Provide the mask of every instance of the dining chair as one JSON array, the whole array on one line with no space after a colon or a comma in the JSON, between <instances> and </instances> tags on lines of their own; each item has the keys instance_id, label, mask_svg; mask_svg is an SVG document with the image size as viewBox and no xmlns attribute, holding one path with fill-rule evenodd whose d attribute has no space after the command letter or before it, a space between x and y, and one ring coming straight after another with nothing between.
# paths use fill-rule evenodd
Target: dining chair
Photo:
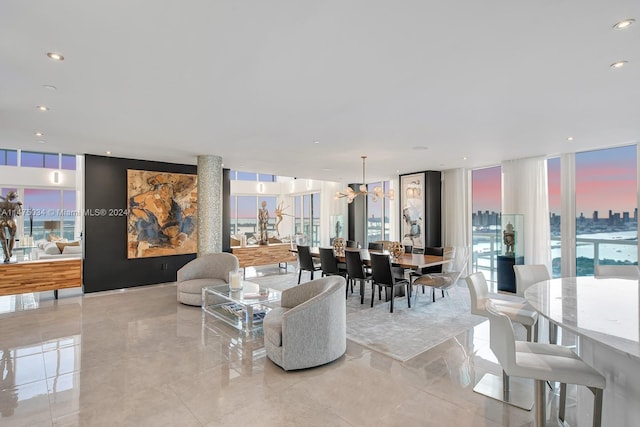
<instances>
[{"instance_id":1,"label":"dining chair","mask_svg":"<svg viewBox=\"0 0 640 427\"><path fill-rule=\"evenodd\" d=\"M527 333L527 341L537 340L537 327L538 313L534 310L523 303L513 302L491 298L490 297L486 280L482 272L477 272L467 276L466 280L470 294L471 308L471 313L479 316L488 317L487 312L487 308L488 303L494 304L498 310L508 316L511 320L524 326ZM503 370L503 395L501 399L499 392L494 389L495 381L492 381L493 374L485 374L474 388L475 392L500 400L511 405L530 410L533 404L531 399L527 396L520 393L507 393L505 386L509 386L509 379L507 374Z\"/></svg>"},{"instance_id":2,"label":"dining chair","mask_svg":"<svg viewBox=\"0 0 640 427\"><path fill-rule=\"evenodd\" d=\"M450 261L443 265L443 272L423 275L413 281L413 285L425 287L426 286L431 287L432 301L435 302L435 290L440 289L443 297L448 294L448 290L455 286L466 269L469 257L469 250L465 247L445 247L444 252L443 259ZM414 301L414 306L416 303L418 293L416 288L416 295Z\"/></svg>"},{"instance_id":3,"label":"dining chair","mask_svg":"<svg viewBox=\"0 0 640 427\"><path fill-rule=\"evenodd\" d=\"M411 308L410 299L411 294L409 280L396 278L392 272L390 259L389 255L373 253L370 253L371 261L373 283L379 287L379 288L384 287L389 290L390 294L390 312L393 313L394 305L394 289L398 286L404 286L408 301L408 308ZM373 294L371 305L373 308Z\"/></svg>"},{"instance_id":4,"label":"dining chair","mask_svg":"<svg viewBox=\"0 0 640 427\"><path fill-rule=\"evenodd\" d=\"M471 306L471 313L477 315L486 317L486 305L490 300L500 311L509 316L511 320L524 326L527 332L527 341L537 341L537 327L538 313L525 302L518 302L492 298L489 292L485 277L480 271L467 276L466 281L470 292Z\"/></svg>"},{"instance_id":5,"label":"dining chair","mask_svg":"<svg viewBox=\"0 0 640 427\"><path fill-rule=\"evenodd\" d=\"M535 425L539 427L546 426L546 381L556 381L561 383L560 392L560 401L558 418L563 424L565 420L566 396L566 383L586 386L594 395L594 406L592 423L593 427L601 427L603 392L606 386L606 378L583 361L580 357L569 348L558 345L516 341L513 327L510 317L491 301L487 301L485 305L485 313L490 322L490 347L503 369L505 381L503 389L509 391L509 377L530 378L534 380L534 388L536 412Z\"/></svg>"},{"instance_id":6,"label":"dining chair","mask_svg":"<svg viewBox=\"0 0 640 427\"><path fill-rule=\"evenodd\" d=\"M531 264L527 265L513 265L516 281L516 294L524 299L524 291L532 285L539 282L551 279L547 266L542 264ZM549 321L549 342L552 344L557 344L558 328L556 324Z\"/></svg>"},{"instance_id":7,"label":"dining chair","mask_svg":"<svg viewBox=\"0 0 640 427\"><path fill-rule=\"evenodd\" d=\"M411 245L404 245L404 252L407 254L411 254L413 249L413 246Z\"/></svg>"},{"instance_id":8,"label":"dining chair","mask_svg":"<svg viewBox=\"0 0 640 427\"><path fill-rule=\"evenodd\" d=\"M322 276L338 275L346 278L347 273L346 268L340 268L340 265L337 260L333 248L319 248L320 262L320 266L322 270Z\"/></svg>"},{"instance_id":9,"label":"dining chair","mask_svg":"<svg viewBox=\"0 0 640 427\"><path fill-rule=\"evenodd\" d=\"M358 282L360 286L361 304L364 304L364 295L366 282L372 282L372 274L366 273L361 256L359 251L345 251L346 263L348 278L352 285L354 280ZM374 297L375 291L373 283L372 284L371 291L372 304ZM347 291L347 297L348 295L348 289Z\"/></svg>"},{"instance_id":10,"label":"dining chair","mask_svg":"<svg viewBox=\"0 0 640 427\"><path fill-rule=\"evenodd\" d=\"M384 247L384 245L383 243L373 242L369 242L368 245L368 250L383 251Z\"/></svg>"},{"instance_id":11,"label":"dining chair","mask_svg":"<svg viewBox=\"0 0 640 427\"><path fill-rule=\"evenodd\" d=\"M419 268L414 270L410 272L410 282L426 274L435 273L442 273L442 267L440 264L439 266L435 266ZM427 247L423 248L417 248L419 253L426 255L443 256L444 252L444 248L440 247ZM423 288L423 294L424 292L424 286Z\"/></svg>"},{"instance_id":12,"label":"dining chair","mask_svg":"<svg viewBox=\"0 0 640 427\"><path fill-rule=\"evenodd\" d=\"M357 241L351 240L347 240L346 243L346 247L351 248L357 248L359 247L359 243Z\"/></svg>"},{"instance_id":13,"label":"dining chair","mask_svg":"<svg viewBox=\"0 0 640 427\"><path fill-rule=\"evenodd\" d=\"M603 278L607 277L611 278L634 279L640 279L640 270L637 265L604 265L596 264L594 270L594 276L599 278Z\"/></svg>"},{"instance_id":14,"label":"dining chair","mask_svg":"<svg viewBox=\"0 0 640 427\"><path fill-rule=\"evenodd\" d=\"M321 266L314 261L311 255L309 246L299 245L297 246L298 256L298 267L299 271L298 280L299 285L301 280L302 271L310 271L310 280L314 280L314 272L321 270Z\"/></svg>"}]
</instances>

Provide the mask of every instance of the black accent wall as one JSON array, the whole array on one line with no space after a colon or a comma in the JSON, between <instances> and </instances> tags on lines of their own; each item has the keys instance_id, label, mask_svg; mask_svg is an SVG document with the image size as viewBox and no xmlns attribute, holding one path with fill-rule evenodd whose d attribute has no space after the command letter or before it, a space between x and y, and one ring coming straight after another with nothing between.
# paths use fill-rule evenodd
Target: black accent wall
<instances>
[{"instance_id":1,"label":"black accent wall","mask_svg":"<svg viewBox=\"0 0 640 427\"><path fill-rule=\"evenodd\" d=\"M197 256L195 254L127 260L127 217L123 215L109 215L110 210L127 210L127 169L196 174L198 168L194 165L176 164L90 155L85 155L85 208L88 214L101 209L107 209L107 215L85 215L85 226L83 236L85 257L83 267L84 289L86 293L132 287L143 285L175 281L177 270ZM228 183L228 170L225 178Z\"/></svg>"}]
</instances>

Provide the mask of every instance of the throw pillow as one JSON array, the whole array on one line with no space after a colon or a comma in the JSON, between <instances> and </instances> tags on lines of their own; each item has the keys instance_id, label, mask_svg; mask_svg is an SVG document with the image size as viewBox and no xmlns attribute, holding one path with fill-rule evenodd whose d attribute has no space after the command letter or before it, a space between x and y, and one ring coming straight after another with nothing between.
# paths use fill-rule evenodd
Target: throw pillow
<instances>
[{"instance_id":1,"label":"throw pillow","mask_svg":"<svg viewBox=\"0 0 640 427\"><path fill-rule=\"evenodd\" d=\"M78 241L74 242L56 242L55 244L59 250L59 251L61 254L64 250L66 246L80 246L80 242Z\"/></svg>"},{"instance_id":2,"label":"throw pillow","mask_svg":"<svg viewBox=\"0 0 640 427\"><path fill-rule=\"evenodd\" d=\"M61 254L82 254L82 247L78 245L66 245L63 250Z\"/></svg>"},{"instance_id":3,"label":"throw pillow","mask_svg":"<svg viewBox=\"0 0 640 427\"><path fill-rule=\"evenodd\" d=\"M59 255L61 252L57 245L53 242L48 242L43 248L45 254L50 255Z\"/></svg>"}]
</instances>

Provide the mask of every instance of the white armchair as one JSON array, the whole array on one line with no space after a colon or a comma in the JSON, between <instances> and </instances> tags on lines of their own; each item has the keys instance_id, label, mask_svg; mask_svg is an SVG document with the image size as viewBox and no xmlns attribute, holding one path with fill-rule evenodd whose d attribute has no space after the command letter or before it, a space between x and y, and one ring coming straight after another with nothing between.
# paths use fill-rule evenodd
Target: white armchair
<instances>
[{"instance_id":1,"label":"white armchair","mask_svg":"<svg viewBox=\"0 0 640 427\"><path fill-rule=\"evenodd\" d=\"M177 300L184 304L197 306L201 305L202 297L202 289L205 287L228 283L229 272L238 270L239 264L237 257L229 253L214 253L204 255L197 258L184 265L177 273Z\"/></svg>"},{"instance_id":2,"label":"white armchair","mask_svg":"<svg viewBox=\"0 0 640 427\"><path fill-rule=\"evenodd\" d=\"M345 279L340 276L329 276L319 279L310 281L283 291L281 298L281 307L269 311L263 320L264 342L267 356L275 363L285 370L302 369L326 364L342 356L346 350L346 306L344 298Z\"/></svg>"}]
</instances>

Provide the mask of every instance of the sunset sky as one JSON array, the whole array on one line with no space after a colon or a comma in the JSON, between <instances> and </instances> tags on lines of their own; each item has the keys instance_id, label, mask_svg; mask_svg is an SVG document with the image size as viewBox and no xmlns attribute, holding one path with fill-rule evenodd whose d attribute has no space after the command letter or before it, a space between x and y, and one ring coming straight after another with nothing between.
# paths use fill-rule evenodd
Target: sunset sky
<instances>
[{"instance_id":1,"label":"sunset sky","mask_svg":"<svg viewBox=\"0 0 640 427\"><path fill-rule=\"evenodd\" d=\"M576 211L578 216L581 212L589 218L596 209L601 219L607 217L610 208L614 213L628 211L632 217L637 203L636 174L636 146L630 146L585 152L576 154ZM501 173L500 166L473 171L473 211L501 211ZM553 158L548 161L549 193L550 212L560 214L560 158Z\"/></svg>"}]
</instances>

